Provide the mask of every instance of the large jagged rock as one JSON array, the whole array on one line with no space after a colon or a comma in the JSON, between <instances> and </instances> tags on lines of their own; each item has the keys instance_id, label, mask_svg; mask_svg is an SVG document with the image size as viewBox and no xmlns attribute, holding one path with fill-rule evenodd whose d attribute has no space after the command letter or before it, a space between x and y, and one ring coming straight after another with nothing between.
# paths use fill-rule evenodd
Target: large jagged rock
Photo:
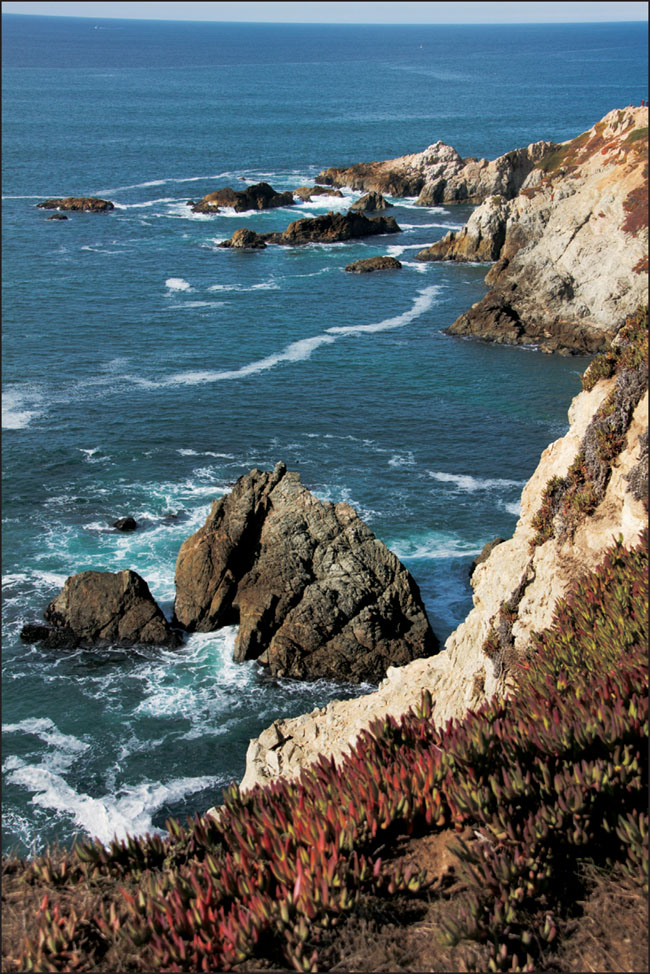
<instances>
[{"instance_id":1,"label":"large jagged rock","mask_svg":"<svg viewBox=\"0 0 650 974\"><path fill-rule=\"evenodd\" d=\"M576 459L595 416L619 381L615 378L601 381L574 399L569 411L569 431L545 450L521 497L521 515L512 538L495 546L486 561L476 566L472 579L474 607L464 622L452 633L440 654L391 669L377 691L351 700L334 701L301 717L277 720L249 744L245 775L240 786L244 791L280 776L293 779L322 756L339 759L372 722L391 715L397 718L419 704L423 689L431 693L433 720L442 728L450 718L460 718L496 693L510 693L514 685L503 657L486 655L486 639L500 623L503 609L511 622L508 633L513 659L524 653L531 635L552 624L557 602L583 574L596 568L615 539L621 537L625 545L635 545L648 522L645 499L636 488L637 477L647 478L648 391L635 406L617 456L612 461L611 476L599 504L579 524L572 539L555 537L532 547L537 530L535 519L543 502L544 488L553 477L565 477Z\"/></svg>"},{"instance_id":2,"label":"large jagged rock","mask_svg":"<svg viewBox=\"0 0 650 974\"><path fill-rule=\"evenodd\" d=\"M247 250L254 249L264 249L266 246L265 236L247 228L240 228L234 232L232 238L220 242L217 246L226 248L241 249Z\"/></svg>"},{"instance_id":3,"label":"large jagged rock","mask_svg":"<svg viewBox=\"0 0 650 974\"><path fill-rule=\"evenodd\" d=\"M463 230L447 234L443 239L417 254L418 260L497 260L485 278L488 294L454 322L449 333L511 344L539 344L544 351L591 353L604 349L626 318L641 303L647 302L648 272L647 108L631 107L610 112L589 131L554 148L529 175L516 198L491 197L474 211Z\"/></svg>"},{"instance_id":4,"label":"large jagged rock","mask_svg":"<svg viewBox=\"0 0 650 974\"><path fill-rule=\"evenodd\" d=\"M455 149L438 140L422 152L407 155L391 160L357 164L347 168L329 168L319 173L318 181L326 184L399 196L418 196L417 203L424 206L458 202L478 203L493 195L501 195L508 199L516 194L535 165L555 144L547 142L538 142L510 152L492 161L470 157L463 159Z\"/></svg>"},{"instance_id":5,"label":"large jagged rock","mask_svg":"<svg viewBox=\"0 0 650 974\"><path fill-rule=\"evenodd\" d=\"M44 641L46 646L57 648L63 646L80 646L87 647L115 645L125 647L140 645L175 647L180 643L179 635L172 630L152 596L144 579L133 571L125 570L116 573L93 571L86 571L68 578L62 590L45 610L44 617L50 628L29 626L24 629L23 639Z\"/></svg>"},{"instance_id":6,"label":"large jagged rock","mask_svg":"<svg viewBox=\"0 0 650 974\"><path fill-rule=\"evenodd\" d=\"M237 661L256 659L275 675L306 679L380 680L390 665L399 666L437 651L438 644L428 622L416 583L394 555L378 540L348 504L322 502L301 485L300 476L279 463L271 474L255 469L238 480L232 492L214 503L205 525L182 545L177 559L175 617L178 624L190 631L208 632L229 624L240 624L234 654Z\"/></svg>"},{"instance_id":7,"label":"large jagged rock","mask_svg":"<svg viewBox=\"0 0 650 974\"><path fill-rule=\"evenodd\" d=\"M193 212L200 213L218 213L221 206L232 208L239 212L243 212L251 210L261 210L286 206L294 205L295 201L292 193L288 191L279 193L266 182L262 182L247 187L245 190L237 191L228 186L206 195L197 203L190 203Z\"/></svg>"},{"instance_id":8,"label":"large jagged rock","mask_svg":"<svg viewBox=\"0 0 650 974\"><path fill-rule=\"evenodd\" d=\"M109 211L114 209L114 204L110 201L94 197L68 197L66 198L54 198L48 199L36 205L37 208L73 211L96 212L102 212Z\"/></svg>"}]
</instances>

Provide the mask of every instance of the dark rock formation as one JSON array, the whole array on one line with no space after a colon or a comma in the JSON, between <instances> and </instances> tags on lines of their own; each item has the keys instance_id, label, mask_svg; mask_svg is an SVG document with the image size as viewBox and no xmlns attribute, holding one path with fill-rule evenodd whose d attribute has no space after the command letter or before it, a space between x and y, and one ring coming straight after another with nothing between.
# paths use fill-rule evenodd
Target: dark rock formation
<instances>
[{"instance_id":1,"label":"dark rock formation","mask_svg":"<svg viewBox=\"0 0 650 974\"><path fill-rule=\"evenodd\" d=\"M261 210L283 206L289 206L295 203L292 193L288 191L280 193L276 192L266 181L248 187L244 190L236 191L229 186L206 195L197 203L191 203L193 212L202 213L218 213L220 205L233 208L238 212L251 210Z\"/></svg>"},{"instance_id":2,"label":"dark rock formation","mask_svg":"<svg viewBox=\"0 0 650 974\"><path fill-rule=\"evenodd\" d=\"M247 228L242 228L235 231L231 239L219 242L218 247L241 249L261 249L266 247L265 236L257 233Z\"/></svg>"},{"instance_id":3,"label":"dark rock formation","mask_svg":"<svg viewBox=\"0 0 650 974\"><path fill-rule=\"evenodd\" d=\"M49 222L50 221L64 221L68 220L68 217L62 213L57 212L47 218Z\"/></svg>"},{"instance_id":4,"label":"dark rock formation","mask_svg":"<svg viewBox=\"0 0 650 974\"><path fill-rule=\"evenodd\" d=\"M372 533L348 505L320 501L302 486L299 475L279 463L271 474L255 469L238 480L232 492L214 503L204 526L181 546L176 567L175 622L191 631L207 632L229 624L240 624L235 650L235 660L256 659L276 676L312 679L379 680L389 667L437 652L438 642L429 626L416 583L398 560Z\"/></svg>"},{"instance_id":5,"label":"dark rock formation","mask_svg":"<svg viewBox=\"0 0 650 974\"><path fill-rule=\"evenodd\" d=\"M114 209L114 204L110 201L92 197L86 198L69 197L65 198L55 198L49 199L37 204L37 208L65 210L70 211L99 212L109 211Z\"/></svg>"},{"instance_id":6,"label":"dark rock formation","mask_svg":"<svg viewBox=\"0 0 650 974\"><path fill-rule=\"evenodd\" d=\"M476 556L471 563L469 569L469 578L471 579L477 566L487 560L494 548L495 548L506 540L500 536L490 542L486 543L479 555Z\"/></svg>"},{"instance_id":7,"label":"dark rock formation","mask_svg":"<svg viewBox=\"0 0 650 974\"><path fill-rule=\"evenodd\" d=\"M361 259L351 263L345 267L345 271L358 274L365 273L370 273L375 271L399 269L403 266L400 261L393 257L387 256L376 257Z\"/></svg>"},{"instance_id":8,"label":"dark rock formation","mask_svg":"<svg viewBox=\"0 0 650 974\"><path fill-rule=\"evenodd\" d=\"M264 246L268 243L291 246L317 242L335 242L377 234L402 232L393 217L382 217L368 218L361 214L350 212L342 214L331 212L312 218L304 218L292 222L284 232L258 234L247 229L237 230L229 240L222 241L218 246L227 248L236 247L247 248Z\"/></svg>"},{"instance_id":9,"label":"dark rock formation","mask_svg":"<svg viewBox=\"0 0 650 974\"><path fill-rule=\"evenodd\" d=\"M306 186L299 187L293 190L293 195L297 197L304 202L308 202L314 197L322 195L343 198L343 194L340 190L332 188L331 186L322 186L316 185L312 187Z\"/></svg>"},{"instance_id":10,"label":"dark rock formation","mask_svg":"<svg viewBox=\"0 0 650 974\"><path fill-rule=\"evenodd\" d=\"M120 531L127 532L136 530L138 525L134 518L130 516L126 516L118 519L113 523L113 527Z\"/></svg>"},{"instance_id":11,"label":"dark rock formation","mask_svg":"<svg viewBox=\"0 0 650 974\"><path fill-rule=\"evenodd\" d=\"M87 571L68 578L62 590L45 610L44 617L52 628L45 637L45 645L53 648L60 646L82 646L86 647L115 645L120 646L153 645L173 648L179 644L179 635L172 630L150 592L146 582L136 572L124 570L116 573Z\"/></svg>"},{"instance_id":12,"label":"dark rock formation","mask_svg":"<svg viewBox=\"0 0 650 974\"><path fill-rule=\"evenodd\" d=\"M351 210L357 212L371 212L381 210L392 207L392 204L388 203L382 194L374 191L361 197L357 202L352 205Z\"/></svg>"},{"instance_id":13,"label":"dark rock formation","mask_svg":"<svg viewBox=\"0 0 650 974\"><path fill-rule=\"evenodd\" d=\"M268 242L286 245L293 245L314 242L333 242L379 234L401 232L393 217L382 217L368 218L362 214L349 211L345 214L331 212L312 218L305 218L292 222L283 233L264 235Z\"/></svg>"}]
</instances>

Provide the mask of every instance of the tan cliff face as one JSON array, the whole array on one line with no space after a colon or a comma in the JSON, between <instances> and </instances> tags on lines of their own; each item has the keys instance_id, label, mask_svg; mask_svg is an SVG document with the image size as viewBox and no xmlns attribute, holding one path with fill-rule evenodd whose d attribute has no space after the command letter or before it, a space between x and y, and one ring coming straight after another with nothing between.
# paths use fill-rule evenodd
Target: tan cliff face
<instances>
[{"instance_id":1,"label":"tan cliff face","mask_svg":"<svg viewBox=\"0 0 650 974\"><path fill-rule=\"evenodd\" d=\"M537 532L535 518L543 502L544 489L552 477L565 477L581 449L586 433L596 414L610 398L617 382L616 377L600 381L590 390L577 395L569 409L569 432L544 450L539 465L522 493L521 514L513 538L494 547L488 559L477 567L472 577L474 607L465 621L451 634L441 654L390 670L376 692L351 700L334 702L307 715L276 722L250 743L242 789L246 790L279 776L298 777L302 768L323 755L340 757L372 721L387 714L397 716L419 703L423 689L432 693L434 718L439 725L460 716L495 693L508 691L509 681L506 660L485 654L487 642L498 626L507 602L517 606L509 637L514 655L524 651L529 635L551 624L557 601L577 577L600 564L605 549L621 536L626 544L635 543L648 521L644 502L633 494L628 477L644 451L643 434L647 438L648 397L646 391L633 409L621 447L611 464L611 475L600 504L578 526L572 539L550 538L544 543L531 546Z\"/></svg>"},{"instance_id":2,"label":"tan cliff face","mask_svg":"<svg viewBox=\"0 0 650 974\"><path fill-rule=\"evenodd\" d=\"M450 333L512 344L539 343L544 351L594 352L604 348L623 322L646 297L648 285L647 108L633 107L613 111L581 136L555 147L535 166L514 198L492 197L477 208L461 231L453 232L417 255L418 260L496 260L486 277L489 293L451 325Z\"/></svg>"}]
</instances>

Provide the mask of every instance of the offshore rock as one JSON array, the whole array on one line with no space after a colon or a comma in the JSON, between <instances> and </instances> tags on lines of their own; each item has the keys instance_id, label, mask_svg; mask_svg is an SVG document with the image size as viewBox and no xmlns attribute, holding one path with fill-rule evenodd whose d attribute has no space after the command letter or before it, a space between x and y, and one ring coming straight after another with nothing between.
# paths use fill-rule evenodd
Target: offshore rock
<instances>
[{"instance_id":1,"label":"offshore rock","mask_svg":"<svg viewBox=\"0 0 650 974\"><path fill-rule=\"evenodd\" d=\"M65 221L69 219L64 213L57 212L47 218L49 222L50 221Z\"/></svg>"},{"instance_id":2,"label":"offshore rock","mask_svg":"<svg viewBox=\"0 0 650 974\"><path fill-rule=\"evenodd\" d=\"M247 228L240 228L234 232L232 238L222 241L218 245L218 247L240 249L262 249L266 247L265 236L258 233Z\"/></svg>"},{"instance_id":3,"label":"offshore rock","mask_svg":"<svg viewBox=\"0 0 650 974\"><path fill-rule=\"evenodd\" d=\"M426 206L457 202L478 203L493 195L501 195L508 199L516 195L528 175L542 156L555 144L542 141L510 152L492 161L470 157L463 159L455 149L438 140L422 152L407 155L391 160L357 164L347 168L330 168L318 174L318 182L399 196L418 196L417 204Z\"/></svg>"},{"instance_id":4,"label":"offshore rock","mask_svg":"<svg viewBox=\"0 0 650 974\"><path fill-rule=\"evenodd\" d=\"M297 197L304 202L310 202L314 196L326 196L343 198L343 194L340 190L327 186L316 185L311 187L307 186L302 186L293 190L293 195Z\"/></svg>"},{"instance_id":5,"label":"offshore rock","mask_svg":"<svg viewBox=\"0 0 650 974\"><path fill-rule=\"evenodd\" d=\"M484 298L457 319L448 333L513 344L538 344L542 351L591 354L603 350L630 314L647 301L648 269L647 108L630 107L612 111L586 133L557 146L541 160L513 200L490 198L477 209L461 232L448 234L442 240L416 255L419 260L497 260L484 279L490 289Z\"/></svg>"},{"instance_id":6,"label":"offshore rock","mask_svg":"<svg viewBox=\"0 0 650 974\"><path fill-rule=\"evenodd\" d=\"M400 269L402 265L400 261L393 257L384 256L360 259L347 265L344 271L358 274L365 273L370 273L375 271Z\"/></svg>"},{"instance_id":7,"label":"offshore rock","mask_svg":"<svg viewBox=\"0 0 650 974\"><path fill-rule=\"evenodd\" d=\"M314 218L304 218L292 222L282 234L268 234L264 236L268 242L285 245L294 245L313 242L334 242L380 234L402 232L393 217L366 217L362 214L349 211L344 214L331 212Z\"/></svg>"},{"instance_id":8,"label":"offshore rock","mask_svg":"<svg viewBox=\"0 0 650 974\"><path fill-rule=\"evenodd\" d=\"M96 212L102 212L109 211L114 209L114 204L110 201L92 197L68 197L66 198L54 198L46 200L36 205L37 208L73 211Z\"/></svg>"},{"instance_id":9,"label":"offshore rock","mask_svg":"<svg viewBox=\"0 0 650 974\"><path fill-rule=\"evenodd\" d=\"M292 206L295 202L292 193L288 191L280 193L275 190L265 181L248 187L244 190L237 191L228 186L208 194L197 203L190 202L193 212L200 213L214 213L219 212L219 207L223 206L235 209L238 213L253 210L262 210L284 206Z\"/></svg>"},{"instance_id":10,"label":"offshore rock","mask_svg":"<svg viewBox=\"0 0 650 974\"><path fill-rule=\"evenodd\" d=\"M392 204L388 203L382 194L377 192L370 192L360 198L357 202L352 205L351 210L357 212L369 212L383 210L392 206Z\"/></svg>"},{"instance_id":11,"label":"offshore rock","mask_svg":"<svg viewBox=\"0 0 650 974\"><path fill-rule=\"evenodd\" d=\"M428 622L416 583L396 558L345 503L334 504L319 500L302 485L299 474L278 463L272 473L253 470L238 480L232 492L214 503L204 526L182 544L177 561L175 617L178 624L190 631L208 632L228 624L240 624L233 657L238 661L256 659L274 675L305 679L327 678L353 681L380 680L389 666L399 666L437 651L438 643Z\"/></svg>"},{"instance_id":12,"label":"offshore rock","mask_svg":"<svg viewBox=\"0 0 650 974\"><path fill-rule=\"evenodd\" d=\"M58 646L63 645L88 647L114 645L126 647L138 645L150 645L174 648L180 643L179 635L172 630L152 596L144 579L133 571L124 570L116 573L87 571L68 578L62 590L45 610L44 617L53 629L45 638L45 645Z\"/></svg>"},{"instance_id":13,"label":"offshore rock","mask_svg":"<svg viewBox=\"0 0 650 974\"><path fill-rule=\"evenodd\" d=\"M128 532L136 530L138 525L135 519L131 516L125 516L117 519L112 525L117 531Z\"/></svg>"}]
</instances>

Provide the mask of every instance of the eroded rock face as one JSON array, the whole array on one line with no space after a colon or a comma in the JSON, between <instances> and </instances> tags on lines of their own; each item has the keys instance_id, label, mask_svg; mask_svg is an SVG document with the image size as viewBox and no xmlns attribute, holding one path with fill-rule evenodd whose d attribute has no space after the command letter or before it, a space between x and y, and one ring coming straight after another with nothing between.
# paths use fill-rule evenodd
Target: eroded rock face
<instances>
[{"instance_id":1,"label":"eroded rock face","mask_svg":"<svg viewBox=\"0 0 650 974\"><path fill-rule=\"evenodd\" d=\"M449 333L514 344L539 344L543 351L590 354L605 349L628 315L647 300L648 211L647 206L647 108L628 108L611 112L581 136L555 147L532 171L516 197L508 201L501 197L487 199L472 215L465 227L417 254L419 260L497 260L485 278L489 290L485 297L457 319Z\"/></svg>"},{"instance_id":2,"label":"eroded rock face","mask_svg":"<svg viewBox=\"0 0 650 974\"><path fill-rule=\"evenodd\" d=\"M144 579L133 571L125 570L116 573L87 571L68 578L62 590L45 611L44 617L53 631L41 635L47 645L55 647L63 645L88 647L114 645L122 646L149 645L172 647L179 645L179 637L171 628L154 600Z\"/></svg>"},{"instance_id":3,"label":"eroded rock face","mask_svg":"<svg viewBox=\"0 0 650 974\"><path fill-rule=\"evenodd\" d=\"M416 583L396 557L378 540L347 504L322 502L302 486L299 475L278 463L272 473L255 470L238 480L231 493L214 503L205 525L181 546L176 567L175 621L190 631L211 631L225 625L239 623L235 660L256 659L275 675L309 679L379 680L389 668L435 653L439 645L428 623Z\"/></svg>"},{"instance_id":4,"label":"eroded rock face","mask_svg":"<svg viewBox=\"0 0 650 974\"><path fill-rule=\"evenodd\" d=\"M553 147L555 143L539 142L510 152L490 162L484 159L464 158L452 147L438 140L422 152L380 162L360 163L347 168L330 168L319 173L318 181L326 184L399 196L418 196L417 204L425 206L457 202L478 203L495 194L511 199L517 193L539 159Z\"/></svg>"},{"instance_id":5,"label":"eroded rock face","mask_svg":"<svg viewBox=\"0 0 650 974\"><path fill-rule=\"evenodd\" d=\"M102 212L109 211L114 209L114 204L110 201L92 197L68 197L66 198L55 198L49 199L37 204L37 208L74 211L95 212Z\"/></svg>"},{"instance_id":6,"label":"eroded rock face","mask_svg":"<svg viewBox=\"0 0 650 974\"><path fill-rule=\"evenodd\" d=\"M384 270L394 270L399 269L403 266L400 261L393 257L385 256L360 259L344 267L346 272L361 274Z\"/></svg>"},{"instance_id":7,"label":"eroded rock face","mask_svg":"<svg viewBox=\"0 0 650 974\"><path fill-rule=\"evenodd\" d=\"M292 193L288 191L279 193L266 182L263 182L249 186L244 190L236 191L230 187L226 187L206 195L197 203L191 203L192 212L203 213L217 213L221 206L233 208L238 212L242 212L250 210L261 210L291 205L295 203Z\"/></svg>"}]
</instances>

